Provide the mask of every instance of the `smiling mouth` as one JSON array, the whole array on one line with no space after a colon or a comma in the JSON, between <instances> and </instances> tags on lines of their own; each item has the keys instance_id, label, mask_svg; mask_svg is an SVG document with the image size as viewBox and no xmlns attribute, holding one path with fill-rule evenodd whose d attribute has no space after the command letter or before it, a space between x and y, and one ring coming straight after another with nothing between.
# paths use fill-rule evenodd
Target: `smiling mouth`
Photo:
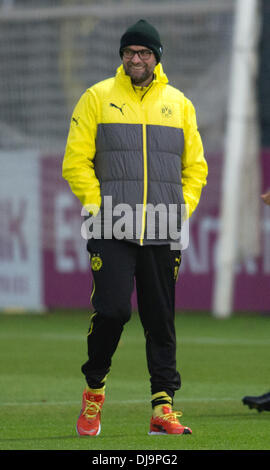
<instances>
[{"instance_id":1,"label":"smiling mouth","mask_svg":"<svg viewBox=\"0 0 270 470\"><path fill-rule=\"evenodd\" d=\"M137 71L141 71L146 69L142 66L130 66L131 69Z\"/></svg>"}]
</instances>

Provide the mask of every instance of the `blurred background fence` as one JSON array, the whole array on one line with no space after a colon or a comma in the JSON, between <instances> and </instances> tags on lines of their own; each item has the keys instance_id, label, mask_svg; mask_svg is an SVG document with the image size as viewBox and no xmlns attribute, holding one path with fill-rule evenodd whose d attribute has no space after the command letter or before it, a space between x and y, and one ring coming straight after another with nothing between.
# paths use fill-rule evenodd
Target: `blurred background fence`
<instances>
[{"instance_id":1,"label":"blurred background fence","mask_svg":"<svg viewBox=\"0 0 270 470\"><path fill-rule=\"evenodd\" d=\"M236 5L235 0L159 0L146 2L122 0L77 1L73 0L0 0L0 215L0 309L21 308L39 311L45 308L70 307L89 307L91 275L84 240L80 237L81 219L81 207L61 177L61 167L72 109L82 93L95 82L114 75L120 61L118 50L120 37L128 26L143 17L157 26L164 45L163 66L171 84L182 90L194 102L209 168L208 186L203 193L200 205L191 220L189 248L183 254L183 261L176 294L176 309L212 310L217 262L225 152L225 137L228 124L228 105L230 96L231 66L234 45ZM269 32L270 6L267 0L259 2L259 35L256 52L258 76L254 78L254 94L258 111L257 119L253 124L260 133L260 141L255 170L260 176L260 187L249 191L252 198L257 198L255 219L248 203L249 225L245 225L246 234L259 233L259 249L244 254L234 267L235 273L232 310L270 311L270 210L259 204L259 194L270 185L270 149ZM239 182L239 195L243 191ZM132 301L136 307L135 293Z\"/></svg>"}]
</instances>

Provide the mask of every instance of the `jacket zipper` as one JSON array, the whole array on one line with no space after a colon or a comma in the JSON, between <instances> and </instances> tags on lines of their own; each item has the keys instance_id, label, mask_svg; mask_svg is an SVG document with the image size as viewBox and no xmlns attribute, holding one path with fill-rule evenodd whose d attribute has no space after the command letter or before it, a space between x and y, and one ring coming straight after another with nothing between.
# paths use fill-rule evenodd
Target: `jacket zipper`
<instances>
[{"instance_id":1,"label":"jacket zipper","mask_svg":"<svg viewBox=\"0 0 270 470\"><path fill-rule=\"evenodd\" d=\"M148 176L147 153L147 137L146 126L144 110L142 104L143 120L142 128L143 142L143 156L144 178L144 187L143 200L142 221L141 232L140 241L140 245L143 246L145 232L146 224L146 207L147 203L148 183ZM147 89L147 90L143 95L140 100L141 104L146 95L152 88L154 84L152 82L152 86Z\"/></svg>"},{"instance_id":2,"label":"jacket zipper","mask_svg":"<svg viewBox=\"0 0 270 470\"><path fill-rule=\"evenodd\" d=\"M144 122L142 126L143 136L143 154L144 174L144 189L143 200L142 221L141 234L140 241L140 245L143 245L144 236L145 232L146 212L147 197L148 185L148 177L147 156L147 142L146 129L146 125Z\"/></svg>"}]
</instances>

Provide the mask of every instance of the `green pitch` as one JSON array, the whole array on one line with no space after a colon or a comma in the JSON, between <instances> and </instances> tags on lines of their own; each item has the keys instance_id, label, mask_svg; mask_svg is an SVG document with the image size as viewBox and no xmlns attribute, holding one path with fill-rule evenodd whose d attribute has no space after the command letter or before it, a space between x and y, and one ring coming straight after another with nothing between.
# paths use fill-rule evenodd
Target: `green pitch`
<instances>
[{"instance_id":1,"label":"green pitch","mask_svg":"<svg viewBox=\"0 0 270 470\"><path fill-rule=\"evenodd\" d=\"M249 394L259 395L270 390L269 362L270 330L270 317L257 315L238 315L225 320L218 320L206 314L185 313L176 315L178 346L178 367L182 376L182 389L176 393L174 410L183 410L182 423L192 428L194 434L181 436L148 436L150 413L150 389L146 364L143 332L136 313L126 326L118 349L113 359L112 369L107 381L106 398L102 414L102 428L100 436L92 438L76 436L75 425L80 408L84 379L79 368L86 359L86 337L90 316L84 312L53 312L45 315L17 314L0 314L0 422L0 449L5 450L167 450L270 450L270 413L250 410L240 402L243 396Z\"/></svg>"}]
</instances>

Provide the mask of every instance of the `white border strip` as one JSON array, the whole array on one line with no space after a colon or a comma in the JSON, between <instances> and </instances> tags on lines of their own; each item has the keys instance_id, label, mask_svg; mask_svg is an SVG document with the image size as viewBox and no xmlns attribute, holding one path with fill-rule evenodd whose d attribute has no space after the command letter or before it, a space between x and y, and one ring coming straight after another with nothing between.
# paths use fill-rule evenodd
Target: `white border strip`
<instances>
[{"instance_id":1,"label":"white border strip","mask_svg":"<svg viewBox=\"0 0 270 470\"><path fill-rule=\"evenodd\" d=\"M228 0L225 2L219 2L211 0L206 0L203 2L200 0L186 0L179 3L175 2L171 3L158 4L154 2L140 3L136 3L136 5L119 5L115 4L111 5L68 6L62 7L26 8L22 9L4 6L0 10L0 22L14 21L12 22L53 20L73 18L78 18L88 16L101 19L112 19L113 17L122 18L141 15L161 16L165 14L173 16L177 13L186 14L200 14L212 12L219 12L223 13L232 10L234 4L233 0Z\"/></svg>"}]
</instances>

